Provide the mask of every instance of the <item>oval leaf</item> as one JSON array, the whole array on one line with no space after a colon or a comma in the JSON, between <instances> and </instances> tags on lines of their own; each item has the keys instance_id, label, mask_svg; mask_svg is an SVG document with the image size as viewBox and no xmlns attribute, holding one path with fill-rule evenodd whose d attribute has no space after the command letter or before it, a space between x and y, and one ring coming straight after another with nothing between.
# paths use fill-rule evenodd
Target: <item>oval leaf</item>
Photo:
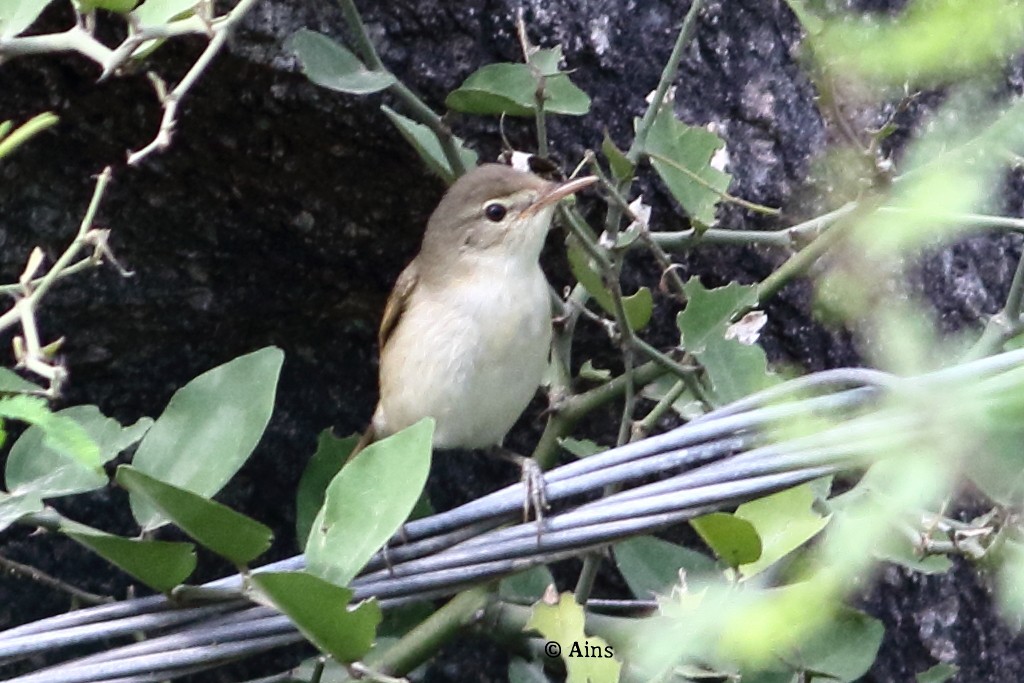
<instances>
[{"instance_id":1,"label":"oval leaf","mask_svg":"<svg viewBox=\"0 0 1024 683\"><path fill-rule=\"evenodd\" d=\"M499 584L498 594L501 599L512 602L523 604L532 604L541 598L549 588L555 586L555 579L546 565L537 565L526 570L505 578Z\"/></svg>"},{"instance_id":2,"label":"oval leaf","mask_svg":"<svg viewBox=\"0 0 1024 683\"><path fill-rule=\"evenodd\" d=\"M490 115L533 116L536 111L536 94L539 84L544 86L544 111L548 113L574 115L583 115L589 111L590 99L586 94L571 82L566 74L562 73L541 76L541 71L525 64L511 63L500 63L484 66L469 76L462 85L447 97L445 103L449 108L466 113Z\"/></svg>"},{"instance_id":3,"label":"oval leaf","mask_svg":"<svg viewBox=\"0 0 1024 683\"><path fill-rule=\"evenodd\" d=\"M27 515L37 513L43 510L42 498L35 494L11 495L0 492L0 532Z\"/></svg>"},{"instance_id":4,"label":"oval leaf","mask_svg":"<svg viewBox=\"0 0 1024 683\"><path fill-rule=\"evenodd\" d=\"M43 391L41 387L29 381L22 378L12 371L6 368L0 368L0 393L34 393Z\"/></svg>"},{"instance_id":5,"label":"oval leaf","mask_svg":"<svg viewBox=\"0 0 1024 683\"><path fill-rule=\"evenodd\" d=\"M427 418L392 436L370 445L342 469L328 487L324 504L316 518L306 545L306 554L310 572L337 585L346 585L408 517L423 490L429 470L434 421Z\"/></svg>"},{"instance_id":6,"label":"oval leaf","mask_svg":"<svg viewBox=\"0 0 1024 683\"><path fill-rule=\"evenodd\" d=\"M733 568L756 561L761 555L761 541L755 529L751 523L727 513L713 513L691 520L691 524L701 537L720 559Z\"/></svg>"},{"instance_id":7,"label":"oval leaf","mask_svg":"<svg viewBox=\"0 0 1024 683\"><path fill-rule=\"evenodd\" d=\"M813 506L817 496L812 484L808 483L763 497L740 505L735 512L735 516L748 521L753 525L762 543L762 554L756 561L740 567L744 578L751 578L815 536L828 522L831 516L823 516L815 511Z\"/></svg>"},{"instance_id":8,"label":"oval leaf","mask_svg":"<svg viewBox=\"0 0 1024 683\"><path fill-rule=\"evenodd\" d=\"M252 575L250 582L260 602L268 603L287 616L304 636L318 648L338 661L349 663L359 660L368 652L374 641L377 627L381 623L382 613L376 601L364 601L352 610L347 607L353 592L307 573L299 572L265 572Z\"/></svg>"},{"instance_id":9,"label":"oval leaf","mask_svg":"<svg viewBox=\"0 0 1024 683\"><path fill-rule=\"evenodd\" d=\"M190 15L192 10L201 0L146 0L132 11L132 15L138 22L140 26L153 26L167 23L174 19Z\"/></svg>"},{"instance_id":10,"label":"oval leaf","mask_svg":"<svg viewBox=\"0 0 1024 683\"><path fill-rule=\"evenodd\" d=\"M8 38L16 36L29 27L49 4L53 0L4 0L0 5L0 38Z\"/></svg>"},{"instance_id":11,"label":"oval leaf","mask_svg":"<svg viewBox=\"0 0 1024 683\"><path fill-rule=\"evenodd\" d=\"M46 444L44 431L37 426L32 426L24 432L11 448L5 468L7 488L13 492L33 491L45 498L74 494L101 488L109 482L102 467L89 467ZM140 439L153 422L150 418L142 418L134 426L122 427L116 420L106 417L95 405L73 406L55 414L72 420L82 427L99 448L99 457L102 462L108 461Z\"/></svg>"},{"instance_id":12,"label":"oval leaf","mask_svg":"<svg viewBox=\"0 0 1024 683\"><path fill-rule=\"evenodd\" d=\"M346 48L322 34L302 28L292 35L285 43L285 47L294 53L301 63L303 71L310 80L318 85L334 90L351 94L370 94L387 88L397 81L390 72L370 70L352 53Z\"/></svg>"},{"instance_id":13,"label":"oval leaf","mask_svg":"<svg viewBox=\"0 0 1024 683\"><path fill-rule=\"evenodd\" d=\"M261 438L272 412L277 383L283 359L282 350L268 347L232 360L197 377L175 393L165 410L142 440L133 461L134 468L153 478L208 498L215 494L237 471L249 456ZM167 522L153 508L136 496L131 497L131 507L136 519L144 529L151 530Z\"/></svg>"},{"instance_id":14,"label":"oval leaf","mask_svg":"<svg viewBox=\"0 0 1024 683\"><path fill-rule=\"evenodd\" d=\"M149 477L129 466L120 466L117 471L116 481L135 496L144 500L202 545L238 565L244 565L268 549L272 540L272 533L269 528L221 504Z\"/></svg>"},{"instance_id":15,"label":"oval leaf","mask_svg":"<svg viewBox=\"0 0 1024 683\"><path fill-rule=\"evenodd\" d=\"M82 545L91 550L148 586L160 592L166 592L183 582L195 569L196 561L194 546L190 543L141 540L120 537L65 519L60 523L60 531Z\"/></svg>"},{"instance_id":16,"label":"oval leaf","mask_svg":"<svg viewBox=\"0 0 1024 683\"><path fill-rule=\"evenodd\" d=\"M710 574L716 570L714 561L699 552L650 536L640 536L617 543L614 547L614 556L616 565L634 596L640 599L648 599L660 595L668 595L674 586L679 585L681 580L680 571L685 571L688 577L695 575Z\"/></svg>"},{"instance_id":17,"label":"oval leaf","mask_svg":"<svg viewBox=\"0 0 1024 683\"><path fill-rule=\"evenodd\" d=\"M43 444L77 461L86 468L97 468L103 464L98 446L81 425L71 418L52 413L43 398L24 395L16 395L0 399L0 418L19 420L37 427L41 430Z\"/></svg>"},{"instance_id":18,"label":"oval leaf","mask_svg":"<svg viewBox=\"0 0 1024 683\"><path fill-rule=\"evenodd\" d=\"M399 114L384 104L381 109L392 122L409 144L413 147L430 170L449 184L455 180L456 176L444 153L440 142L436 134L428 127ZM472 168L476 166L478 157L476 152L465 148L461 139L455 137L455 143L463 164L467 168Z\"/></svg>"}]
</instances>

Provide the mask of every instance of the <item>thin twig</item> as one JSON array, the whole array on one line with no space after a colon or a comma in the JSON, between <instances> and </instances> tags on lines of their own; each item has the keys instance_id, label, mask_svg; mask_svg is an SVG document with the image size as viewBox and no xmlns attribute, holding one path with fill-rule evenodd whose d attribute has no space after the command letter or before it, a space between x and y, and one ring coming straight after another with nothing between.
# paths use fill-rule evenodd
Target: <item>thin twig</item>
<instances>
[{"instance_id":1,"label":"thin twig","mask_svg":"<svg viewBox=\"0 0 1024 683\"><path fill-rule=\"evenodd\" d=\"M170 144L177 118L177 110L181 101L203 73L226 42L233 30L257 0L241 0L215 27L211 26L213 36L202 53L174 89L161 98L163 113L158 131L152 140L142 148L129 154L127 160L128 165L137 165L154 151L162 151Z\"/></svg>"},{"instance_id":2,"label":"thin twig","mask_svg":"<svg viewBox=\"0 0 1024 683\"><path fill-rule=\"evenodd\" d=\"M1001 349L1007 341L1024 331L1024 323L1022 305L1024 301L1024 253L1018 261L1004 306L999 312L989 318L980 337L965 356L963 360L967 361L987 356Z\"/></svg>"},{"instance_id":3,"label":"thin twig","mask_svg":"<svg viewBox=\"0 0 1024 683\"><path fill-rule=\"evenodd\" d=\"M46 573L38 568L23 564L0 555L0 569L4 569L12 574L24 577L49 588L66 593L82 603L90 605L98 605L111 603L115 601L114 597L95 594L76 587Z\"/></svg>"},{"instance_id":4,"label":"thin twig","mask_svg":"<svg viewBox=\"0 0 1024 683\"><path fill-rule=\"evenodd\" d=\"M460 154L452 132L437 113L427 105L411 90L396 78L387 89L408 107L412 118L426 126L437 136L446 159L455 177L463 176L467 170ZM339 0L345 20L353 35L357 50L365 63L373 70L389 73L380 58L371 40L357 8L352 0Z\"/></svg>"}]
</instances>

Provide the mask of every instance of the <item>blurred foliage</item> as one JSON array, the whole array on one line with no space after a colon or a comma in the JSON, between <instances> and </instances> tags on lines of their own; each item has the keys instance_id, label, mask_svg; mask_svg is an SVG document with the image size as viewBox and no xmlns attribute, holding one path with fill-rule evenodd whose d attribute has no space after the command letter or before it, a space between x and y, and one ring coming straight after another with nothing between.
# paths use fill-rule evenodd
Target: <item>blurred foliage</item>
<instances>
[{"instance_id":1,"label":"blurred foliage","mask_svg":"<svg viewBox=\"0 0 1024 683\"><path fill-rule=\"evenodd\" d=\"M537 637L562 643L561 664L571 681L678 681L724 677L744 682L855 681L868 673L885 636L881 621L846 604L880 560L925 573L943 572L958 556L994 573L1001 608L1011 621L1024 616L1024 535L1016 511L1024 500L1021 419L1024 414L1024 371L937 381L926 372L1000 351L1023 332L1024 267L1019 266L1005 304L967 352L939 335L930 310L908 287L908 271L925 251L948 245L982 224L1020 230L1018 224L979 214L996 206L1008 167L1024 153L1024 105L1002 94L995 76L1024 46L1024 9L1014 0L914 0L896 17L836 15L819 2L786 0L804 27L807 62L831 122L847 131L828 154L845 181L823 205L850 202L850 210L813 226L791 226L788 258L763 282L707 288L696 276L683 282L660 247L634 183L641 173L662 184L690 224L678 244L758 242L760 235L714 227L723 202L771 216L778 211L728 195L732 179L722 163L725 141L714 131L678 119L670 86L695 25L696 11L687 16L662 81L624 149L605 134L600 150L579 161L601 177L604 209L588 221L575 205L564 206L568 261L577 283L565 299L561 330L570 335L553 353L552 405L611 394L625 401L619 444L662 419L687 420L780 383L757 340L772 294L794 278L810 278L819 304L856 335L871 366L906 377L878 409L842 421L829 414L793 420L769 436L788 441L791 455L858 452L860 477L837 486L827 477L691 521L704 547L691 548L650 536L624 539L611 549L615 567L635 599L658 603L646 616L611 619L579 604L587 591L560 595L546 566L501 580L491 597L509 606L532 605L523 632L496 634L517 653L508 670L512 681L545 681L554 658L530 650ZM160 416L123 427L91 405L52 412L38 384L0 368L0 418L30 425L9 447L0 502L0 529L21 522L63 533L157 591L170 592L194 572L196 543L246 569L271 545L272 530L211 500L249 458L270 420L283 358L281 350L266 347L212 369L180 388ZM393 611L377 639L383 612L373 600L351 607L347 584L416 509L429 470L433 424L428 420L372 445L342 467L356 440L323 433L297 492L297 530L310 564L307 572L249 575L245 595L287 615L307 639L337 662L349 663L397 648L440 613ZM312 82L350 96L387 92L396 100L381 110L432 172L450 183L479 158L449 127L452 117L436 114L382 65L351 2L341 3L354 37L349 47L313 30L300 30L285 43ZM523 61L481 66L445 99L448 110L471 115L533 117L540 149L546 149L546 116L586 116L591 98L577 86L561 47L533 48L520 25ZM881 143L896 124L886 120L875 130L855 130L836 103L847 84L877 93L943 86L944 103L919 127L898 162L883 155ZM127 490L144 538L119 537L58 515L45 501L108 486L110 461L121 457L114 481ZM132 28L194 19L194 3L178 0L76 2L78 12L130 13ZM569 352L576 319L594 321L624 358L622 375L583 363L574 383ZM607 447L571 429L581 416L561 422L556 408L542 443L583 459ZM655 309L656 292L676 307L679 343L663 353L641 339ZM622 258L641 249L663 266L662 281L622 292ZM14 38L29 27L47 3L0 0L0 38ZM991 509L969 520L946 515L949 502L966 481L990 499ZM57 120L44 113L15 129L12 122L0 123L0 158ZM349 672L331 664L323 671L311 662L292 673L293 680L346 680ZM941 663L917 675L920 682L937 683L956 675L956 666ZM194 542L168 542L148 537L171 523ZM662 368L654 381L634 382L641 358ZM597 654L573 657L573 646Z\"/></svg>"}]
</instances>

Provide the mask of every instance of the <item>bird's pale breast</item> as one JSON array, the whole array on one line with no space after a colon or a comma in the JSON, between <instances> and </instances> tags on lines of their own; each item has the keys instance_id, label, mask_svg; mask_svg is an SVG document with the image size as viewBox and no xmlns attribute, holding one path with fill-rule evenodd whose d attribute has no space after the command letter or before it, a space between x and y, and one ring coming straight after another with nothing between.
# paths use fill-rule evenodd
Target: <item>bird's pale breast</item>
<instances>
[{"instance_id":1,"label":"bird's pale breast","mask_svg":"<svg viewBox=\"0 0 1024 683\"><path fill-rule=\"evenodd\" d=\"M499 443L535 394L547 365L551 333L551 311L547 283L538 265L499 272L479 263L461 273L453 273L443 286L444 296L425 283L417 289L381 357L381 400L374 418L374 427L383 437L430 415L437 421L434 442L436 448L481 448Z\"/></svg>"}]
</instances>

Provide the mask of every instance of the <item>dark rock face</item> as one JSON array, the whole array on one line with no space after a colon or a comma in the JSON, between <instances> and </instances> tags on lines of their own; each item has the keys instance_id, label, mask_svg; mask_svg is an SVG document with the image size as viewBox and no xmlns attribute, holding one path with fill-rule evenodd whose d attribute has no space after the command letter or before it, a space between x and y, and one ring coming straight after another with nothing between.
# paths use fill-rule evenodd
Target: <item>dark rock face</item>
<instances>
[{"instance_id":1,"label":"dark rock face","mask_svg":"<svg viewBox=\"0 0 1024 683\"><path fill-rule=\"evenodd\" d=\"M275 558L294 553L293 492L319 431L333 425L340 434L363 428L375 397L375 326L390 284L415 251L427 215L443 189L420 165L379 111L380 96L357 98L321 90L305 81L280 43L301 26L340 36L341 19L334 3L264 1L186 99L172 147L137 169L123 168L124 150L143 146L156 131L160 113L144 75L95 84L96 68L75 56L22 58L0 66L0 121L54 109L63 122L0 164L0 272L5 282L16 279L32 246L40 243L52 258L71 239L92 191L91 175L113 163L116 177L98 221L112 230L112 247L135 275L126 280L107 267L62 284L49 299L40 322L47 340L66 334L66 362L72 374L64 404L94 403L122 422L160 413L173 391L194 375L245 352L273 343L287 352L277 409L264 443L220 498L276 529ZM722 227L776 227L819 212L822 200L805 194L812 165L830 139L811 84L797 60L801 29L782 0L719 0L708 2L677 79L676 111L689 124L715 123L728 144L734 195L785 209L784 221L770 221L729 205L719 212ZM593 97L593 112L581 119L557 118L549 124L554 148L567 161L599 146L605 128L620 145L629 141L633 117L641 115L685 13L680 3L651 0L531 1L523 6L532 39L543 46L562 43L576 82ZM969 566L926 580L891 570L865 596L865 608L886 622L887 636L871 680L908 680L940 659L961 665L964 681L1019 681L1024 670L1019 641L994 614L985 584ZM506 0L453 3L396 1L364 4L365 19L388 67L434 106L479 65L519 57L513 22L518 4ZM977 236L925 258L917 276L947 330L962 329L998 309L1020 248L1016 236ZM816 370L859 362L848 332L824 328L810 316L811 287L794 282L770 302L765 345L771 358ZM2 534L3 555L40 566L89 590L122 594L126 581L69 543L39 542L18 528ZM678 256L685 277L697 273L710 285L764 278L786 255L766 248L702 248ZM0 579L0 626L26 622L66 609L65 598L17 579ZM112 531L130 532L129 521L108 511L125 508L121 492L112 491L57 502L69 516ZM493 488L512 477L459 457L443 465L457 485L432 477L434 496ZM153 57L152 65L173 82L202 48L199 40L169 44ZM497 122L455 118L452 126L487 158L500 149ZM463 650L432 667L431 680L478 679L484 665ZM643 186L661 229L681 229L685 222L656 182ZM626 276L630 284L657 282L656 266L636 258ZM530 147L531 122L514 120L505 125L512 144ZM674 326L666 305L652 330L653 340L671 344ZM1006 210L1019 215L1023 187L1019 173L1007 184ZM511 436L515 443L530 444L540 423L534 411ZM902 2L850 2L870 11L891 11ZM554 253L548 265L553 281L565 280L564 263ZM505 677L497 652L487 656L494 681ZM45 20L58 30L68 21L56 8ZM1008 74L1008 87L1021 91L1020 66Z\"/></svg>"}]
</instances>

